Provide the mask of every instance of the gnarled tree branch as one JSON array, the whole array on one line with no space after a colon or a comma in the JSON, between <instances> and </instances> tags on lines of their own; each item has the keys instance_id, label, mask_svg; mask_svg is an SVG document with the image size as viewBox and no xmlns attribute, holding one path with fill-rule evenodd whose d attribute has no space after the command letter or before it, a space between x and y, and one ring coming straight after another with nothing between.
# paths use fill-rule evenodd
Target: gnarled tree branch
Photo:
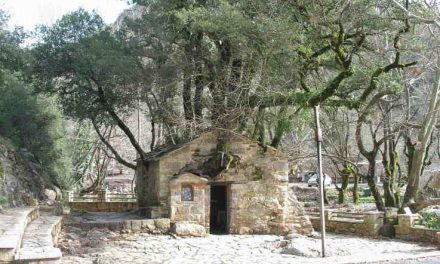
<instances>
[{"instance_id":1,"label":"gnarled tree branch","mask_svg":"<svg viewBox=\"0 0 440 264\"><path fill-rule=\"evenodd\" d=\"M96 121L92 119L92 123L95 130L97 134L100 139L104 144L113 154L116 160L123 165L129 168L134 170L136 169L136 165L129 162L122 158L119 154L114 148L104 137L101 133L97 124L96 125Z\"/></svg>"}]
</instances>

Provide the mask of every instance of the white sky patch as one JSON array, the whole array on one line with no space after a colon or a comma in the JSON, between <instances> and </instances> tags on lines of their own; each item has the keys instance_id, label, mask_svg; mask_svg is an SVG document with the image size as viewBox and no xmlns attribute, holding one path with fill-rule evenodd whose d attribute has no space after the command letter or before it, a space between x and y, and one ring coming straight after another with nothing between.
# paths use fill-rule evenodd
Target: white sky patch
<instances>
[{"instance_id":1,"label":"white sky patch","mask_svg":"<svg viewBox=\"0 0 440 264\"><path fill-rule=\"evenodd\" d=\"M51 25L65 14L76 10L81 7L89 11L95 10L104 20L108 24L113 23L121 12L128 7L127 1L121 0L0 0L0 8L8 12L10 16L9 24L12 29L15 26L23 26L25 30L30 31L40 24Z\"/></svg>"}]
</instances>

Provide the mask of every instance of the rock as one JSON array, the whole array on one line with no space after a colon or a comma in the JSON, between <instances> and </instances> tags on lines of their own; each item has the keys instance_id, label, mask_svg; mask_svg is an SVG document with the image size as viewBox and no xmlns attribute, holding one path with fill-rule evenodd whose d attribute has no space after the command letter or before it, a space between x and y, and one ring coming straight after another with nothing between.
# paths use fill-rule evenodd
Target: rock
<instances>
[{"instance_id":1,"label":"rock","mask_svg":"<svg viewBox=\"0 0 440 264\"><path fill-rule=\"evenodd\" d=\"M181 221L174 224L171 229L171 232L179 236L190 236L201 237L206 236L206 228L200 225L188 222Z\"/></svg>"},{"instance_id":2,"label":"rock","mask_svg":"<svg viewBox=\"0 0 440 264\"><path fill-rule=\"evenodd\" d=\"M250 228L246 227L240 227L239 232L239 234L242 234L240 235L244 234L248 234L250 232Z\"/></svg>"},{"instance_id":3,"label":"rock","mask_svg":"<svg viewBox=\"0 0 440 264\"><path fill-rule=\"evenodd\" d=\"M141 231L142 227L142 220L132 220L131 223L131 229L133 232L137 232Z\"/></svg>"},{"instance_id":4,"label":"rock","mask_svg":"<svg viewBox=\"0 0 440 264\"><path fill-rule=\"evenodd\" d=\"M131 234L132 232L132 230L130 229L123 229L119 232L122 234Z\"/></svg>"},{"instance_id":5,"label":"rock","mask_svg":"<svg viewBox=\"0 0 440 264\"><path fill-rule=\"evenodd\" d=\"M58 201L62 201L63 197L62 192L58 187L54 186L54 189L56 193L56 200Z\"/></svg>"},{"instance_id":6,"label":"rock","mask_svg":"<svg viewBox=\"0 0 440 264\"><path fill-rule=\"evenodd\" d=\"M154 223L156 227L157 228L161 230L169 230L170 228L170 219L166 218L162 218L164 219L154 219Z\"/></svg>"},{"instance_id":7,"label":"rock","mask_svg":"<svg viewBox=\"0 0 440 264\"><path fill-rule=\"evenodd\" d=\"M285 239L290 240L297 238L299 238L303 237L303 235L296 233L289 233L291 234L287 234L285 237Z\"/></svg>"},{"instance_id":8,"label":"rock","mask_svg":"<svg viewBox=\"0 0 440 264\"><path fill-rule=\"evenodd\" d=\"M307 235L308 237L319 238L321 237L321 234L315 231L312 231L311 233Z\"/></svg>"},{"instance_id":9,"label":"rock","mask_svg":"<svg viewBox=\"0 0 440 264\"><path fill-rule=\"evenodd\" d=\"M102 242L100 240L96 239L90 239L88 245L93 248L98 248L103 246Z\"/></svg>"},{"instance_id":10,"label":"rock","mask_svg":"<svg viewBox=\"0 0 440 264\"><path fill-rule=\"evenodd\" d=\"M57 195L56 191L49 189L44 189L43 195L44 193L44 198L51 201L55 201L57 197Z\"/></svg>"},{"instance_id":11,"label":"rock","mask_svg":"<svg viewBox=\"0 0 440 264\"><path fill-rule=\"evenodd\" d=\"M287 254L300 256L305 257L321 257L321 238L315 238L310 237L302 235L290 234L287 236L293 237L289 242L285 248L280 252L283 254ZM349 255L350 251L338 244L332 243L326 243L326 256L340 256Z\"/></svg>"},{"instance_id":12,"label":"rock","mask_svg":"<svg viewBox=\"0 0 440 264\"><path fill-rule=\"evenodd\" d=\"M74 241L79 239L80 237L80 236L74 233L68 233L67 235L66 233L66 238L71 240L75 240Z\"/></svg>"},{"instance_id":13,"label":"rock","mask_svg":"<svg viewBox=\"0 0 440 264\"><path fill-rule=\"evenodd\" d=\"M125 231L131 230L131 221L129 220L125 220L127 221L122 222L122 230L127 230Z\"/></svg>"},{"instance_id":14,"label":"rock","mask_svg":"<svg viewBox=\"0 0 440 264\"><path fill-rule=\"evenodd\" d=\"M145 219L140 221L142 221L142 229L146 229L147 231L151 231L150 232L155 230L156 228L155 224L153 219Z\"/></svg>"},{"instance_id":15,"label":"rock","mask_svg":"<svg viewBox=\"0 0 440 264\"><path fill-rule=\"evenodd\" d=\"M299 241L297 239L291 240L289 244L282 251L283 254L287 254L300 256L307 257L319 257L320 255L320 244L318 240L304 238Z\"/></svg>"}]
</instances>

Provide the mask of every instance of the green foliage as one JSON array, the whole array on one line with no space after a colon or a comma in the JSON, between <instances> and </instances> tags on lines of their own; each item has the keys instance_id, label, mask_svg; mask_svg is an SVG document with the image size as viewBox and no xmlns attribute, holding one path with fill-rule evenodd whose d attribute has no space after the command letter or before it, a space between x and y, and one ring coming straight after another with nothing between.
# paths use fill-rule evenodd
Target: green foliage
<instances>
[{"instance_id":1,"label":"green foliage","mask_svg":"<svg viewBox=\"0 0 440 264\"><path fill-rule=\"evenodd\" d=\"M77 122L73 131L68 135L69 143L69 154L72 158L72 173L71 182L79 185L82 187L86 178L87 171L91 168L93 161L94 161L95 149L97 142L99 142L90 122Z\"/></svg>"},{"instance_id":2,"label":"green foliage","mask_svg":"<svg viewBox=\"0 0 440 264\"><path fill-rule=\"evenodd\" d=\"M23 40L25 36L24 32L21 28L17 28L13 31L7 30L7 23L10 17L2 10L0 10L0 82L4 81L3 80L4 71L16 71L21 70L24 65L25 51L19 47Z\"/></svg>"},{"instance_id":3,"label":"green foliage","mask_svg":"<svg viewBox=\"0 0 440 264\"><path fill-rule=\"evenodd\" d=\"M270 136L272 146L278 147L283 137L294 127L298 130L296 117L302 110L317 104L358 108L376 91L387 89L397 93L401 88L399 76L384 68L394 60L395 50L389 45L397 35L403 35L404 16L392 5L378 7L376 1L362 0L345 4L337 0L322 1L318 3L303 0L297 1L230 0L210 1L180 1L130 0L144 8L147 14L137 21L131 21L126 28L128 38L137 41L143 56L148 57L157 67L154 71L158 74L164 65L174 69L178 73L157 77L159 94L173 95L177 89L169 89L169 85L185 80L184 91L184 117L187 122L197 115L192 106L202 101L207 114L195 121L203 124L206 120L214 126L220 126L245 131L257 138L264 146ZM200 87L211 94L201 99L190 95ZM181 108L167 105L167 100L162 100L160 108L168 108L166 112ZM396 65L407 61L403 48L397 57L403 61L396 61ZM289 108L275 116L274 109L279 106ZM214 124L225 115L227 121ZM389 50L381 52L385 45ZM262 116L263 108L267 111ZM210 116L211 120L203 119ZM239 122L229 122L234 119Z\"/></svg>"},{"instance_id":4,"label":"green foliage","mask_svg":"<svg viewBox=\"0 0 440 264\"><path fill-rule=\"evenodd\" d=\"M226 165L225 169L227 170L231 168L233 168L237 165L238 161L238 158L234 155L230 153L227 153L226 156Z\"/></svg>"},{"instance_id":5,"label":"green foliage","mask_svg":"<svg viewBox=\"0 0 440 264\"><path fill-rule=\"evenodd\" d=\"M8 202L7 198L1 195L0 196L0 206L6 204Z\"/></svg>"},{"instance_id":6,"label":"green foliage","mask_svg":"<svg viewBox=\"0 0 440 264\"><path fill-rule=\"evenodd\" d=\"M229 153L231 149L231 145L230 140L226 137L221 137L223 138L219 138L217 145L217 150L221 152L228 153Z\"/></svg>"},{"instance_id":7,"label":"green foliage","mask_svg":"<svg viewBox=\"0 0 440 264\"><path fill-rule=\"evenodd\" d=\"M66 187L68 179L70 175L70 159L66 152L67 144L64 138L64 124L55 100L35 95L32 87L20 81L14 76L10 74L5 76L3 84L0 87L0 120L0 136L6 138L17 148L24 148L34 154L44 169L48 170L52 181L57 185L61 187Z\"/></svg>"},{"instance_id":8,"label":"green foliage","mask_svg":"<svg viewBox=\"0 0 440 264\"><path fill-rule=\"evenodd\" d=\"M440 229L440 213L438 212L423 212L419 214L421 215L421 217L419 221L419 224L431 229Z\"/></svg>"},{"instance_id":9,"label":"green foliage","mask_svg":"<svg viewBox=\"0 0 440 264\"><path fill-rule=\"evenodd\" d=\"M358 202L361 203L375 203L375 200L373 196L369 196L363 197L364 196L360 197L359 198Z\"/></svg>"},{"instance_id":10,"label":"green foliage","mask_svg":"<svg viewBox=\"0 0 440 264\"><path fill-rule=\"evenodd\" d=\"M337 190L333 189L326 189L326 192L327 198L334 200L332 199L337 199L338 195L338 194Z\"/></svg>"},{"instance_id":11,"label":"green foliage","mask_svg":"<svg viewBox=\"0 0 440 264\"><path fill-rule=\"evenodd\" d=\"M368 197L372 196L371 190L367 187L362 189L361 197Z\"/></svg>"},{"instance_id":12,"label":"green foliage","mask_svg":"<svg viewBox=\"0 0 440 264\"><path fill-rule=\"evenodd\" d=\"M35 95L33 86L23 82L27 73L27 66L29 63L29 54L27 50L20 47L25 35L20 28L10 31L6 29L8 17L4 12L0 10L0 124L0 143L12 148L25 148L33 154L44 169L48 171L52 181L57 185L61 187L66 187L70 172L70 161L68 155L65 154L66 145L63 139L64 133L64 126L61 114L58 109L55 99L41 97ZM2 169L0 175L4 173Z\"/></svg>"},{"instance_id":13,"label":"green foliage","mask_svg":"<svg viewBox=\"0 0 440 264\"><path fill-rule=\"evenodd\" d=\"M108 111L120 111L124 113L137 102L138 91L136 86L131 84L138 82L140 64L137 58L124 40L117 38L110 30L105 28L101 19L97 14L79 10L64 16L51 27L41 27L39 34L43 41L37 44L33 51L34 60L33 69L36 79L38 91L58 96L65 114L77 120L81 120L101 116L101 122L107 116ZM144 74L144 82L149 74Z\"/></svg>"},{"instance_id":14,"label":"green foliage","mask_svg":"<svg viewBox=\"0 0 440 264\"><path fill-rule=\"evenodd\" d=\"M261 168L257 167L255 167L252 175L251 178L252 181L258 181L262 179L263 177L263 173Z\"/></svg>"},{"instance_id":15,"label":"green foliage","mask_svg":"<svg viewBox=\"0 0 440 264\"><path fill-rule=\"evenodd\" d=\"M44 42L52 44L52 48L59 48L64 46L70 44L76 43L93 35L97 32L101 31L104 27L104 23L100 16L95 13L89 13L81 8L76 11L65 15L59 20L51 27L45 26L41 26L39 30Z\"/></svg>"},{"instance_id":16,"label":"green foliage","mask_svg":"<svg viewBox=\"0 0 440 264\"><path fill-rule=\"evenodd\" d=\"M358 203L375 203L375 200L373 196L372 195L371 190L367 187L360 189L361 192L358 199ZM350 190L353 191L353 187L350 187Z\"/></svg>"}]
</instances>

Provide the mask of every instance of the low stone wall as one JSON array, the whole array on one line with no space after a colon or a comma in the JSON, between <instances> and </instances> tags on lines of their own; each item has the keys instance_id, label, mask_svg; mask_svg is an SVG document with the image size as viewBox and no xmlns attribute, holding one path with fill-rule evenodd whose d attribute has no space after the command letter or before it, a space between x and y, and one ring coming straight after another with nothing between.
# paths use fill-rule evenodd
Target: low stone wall
<instances>
[{"instance_id":1,"label":"low stone wall","mask_svg":"<svg viewBox=\"0 0 440 264\"><path fill-rule=\"evenodd\" d=\"M400 214L398 216L398 225L395 225L395 230L396 238L413 241L427 242L434 243L440 243L440 238L436 233L440 233L440 229L429 229L425 227L415 225L416 220L420 219L420 215L416 214L412 215Z\"/></svg>"},{"instance_id":2,"label":"low stone wall","mask_svg":"<svg viewBox=\"0 0 440 264\"><path fill-rule=\"evenodd\" d=\"M22 239L27 225L35 219L39 217L39 211L38 207L32 207L28 208L16 208L9 210L4 214L0 214L0 263L7 262L5 263L12 262L14 259L15 251L20 248Z\"/></svg>"},{"instance_id":3,"label":"low stone wall","mask_svg":"<svg viewBox=\"0 0 440 264\"><path fill-rule=\"evenodd\" d=\"M65 224L68 226L79 228L83 230L90 230L94 228L102 229L104 228L108 229L112 231L126 231L135 233L138 232L143 232L157 234L162 234L169 233L171 225L170 219L166 218L160 219L140 219L126 220L104 221L100 221L80 222Z\"/></svg>"},{"instance_id":4,"label":"low stone wall","mask_svg":"<svg viewBox=\"0 0 440 264\"><path fill-rule=\"evenodd\" d=\"M139 208L138 207L138 203L136 202L68 202L68 206L75 209L87 211L92 212L123 212L135 209Z\"/></svg>"},{"instance_id":5,"label":"low stone wall","mask_svg":"<svg viewBox=\"0 0 440 264\"><path fill-rule=\"evenodd\" d=\"M383 212L366 212L362 214L354 213L344 213L338 212L334 210L329 209L325 211L325 223L326 231L335 233L357 235L374 237L378 236L380 227L383 225ZM320 230L320 220L319 215L311 215L310 219L315 230Z\"/></svg>"},{"instance_id":6,"label":"low stone wall","mask_svg":"<svg viewBox=\"0 0 440 264\"><path fill-rule=\"evenodd\" d=\"M51 232L53 244L56 245L57 245L59 236L62 230L63 222L63 217L60 217L58 221L57 221L53 224Z\"/></svg>"}]
</instances>

